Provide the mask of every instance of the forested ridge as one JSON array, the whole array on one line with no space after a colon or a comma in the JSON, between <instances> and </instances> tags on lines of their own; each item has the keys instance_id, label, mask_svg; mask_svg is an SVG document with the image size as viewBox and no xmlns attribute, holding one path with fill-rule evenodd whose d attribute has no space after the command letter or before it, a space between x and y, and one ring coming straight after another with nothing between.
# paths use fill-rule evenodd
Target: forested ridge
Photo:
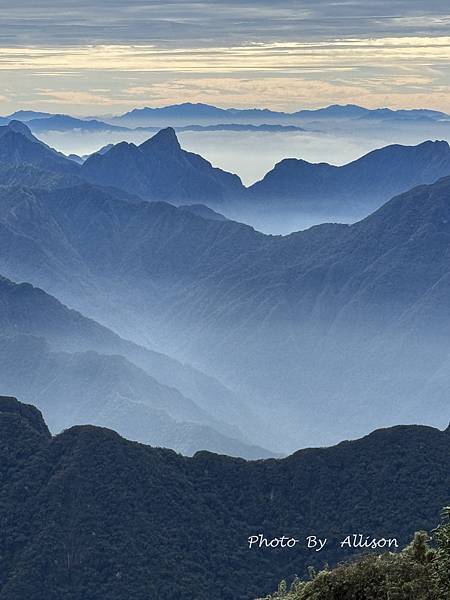
<instances>
[{"instance_id":1,"label":"forested ridge","mask_svg":"<svg viewBox=\"0 0 450 600\"><path fill-rule=\"evenodd\" d=\"M77 425L52 438L39 411L12 398L0 399L0 521L3 527L0 542L0 600L106 600L149 600L251 600L271 593L282 579L305 578L310 564L319 571L327 561L331 566L359 552L342 551L336 541L351 532L398 538L401 545L407 544L417 529L432 530L438 522L441 508L449 503L449 480L450 432L427 427L405 426L376 431L365 438L332 447L302 450L287 458L250 461L202 452L189 459L172 451L127 441L109 429ZM329 550L316 556L303 548L288 551L281 549L248 549L248 536L263 532L268 538L283 535L303 536L312 532L330 537Z\"/></svg>"}]
</instances>

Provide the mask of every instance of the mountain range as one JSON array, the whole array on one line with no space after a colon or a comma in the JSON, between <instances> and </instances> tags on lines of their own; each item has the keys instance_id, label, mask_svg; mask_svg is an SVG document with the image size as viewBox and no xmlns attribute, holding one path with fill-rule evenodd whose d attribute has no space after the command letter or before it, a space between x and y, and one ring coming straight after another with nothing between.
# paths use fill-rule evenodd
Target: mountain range
<instances>
[{"instance_id":1,"label":"mountain range","mask_svg":"<svg viewBox=\"0 0 450 600\"><path fill-rule=\"evenodd\" d=\"M206 393L202 400L173 381L174 388L204 411L240 431L220 430L229 439L282 453L309 444L335 442L343 436L361 435L375 427L418 420L439 427L446 418L449 356L446 343L447 330L450 178L419 186L394 198L365 219L353 225L324 224L286 237L265 235L244 224L218 217L203 207L189 210L163 202L146 202L134 194L143 172L146 189L173 201L180 189L192 203L191 189L196 188L195 197L214 189L223 194L219 213L228 217L226 207L236 201L225 199L228 184L247 194L237 178L214 169L206 161L181 149L172 130L164 130L143 146L119 145L79 166L41 144L26 130L16 131L14 123L0 139L9 144L0 153L4 162L0 173L9 173L0 202L0 273L15 281L27 281L139 345L149 347L216 378L234 399L233 411L217 412L230 405ZM414 148L391 147L370 155L346 172L349 186L373 187L383 200L374 172L386 171L386 195L394 186L416 184L418 177L436 177L447 168L448 145L429 142ZM73 346L74 333L68 328L65 346L50 347L50 352L95 352L105 355L119 354L139 369L146 367L122 346L112 341L102 346ZM40 184L16 185L10 171L40 175ZM19 333L48 339L48 334L27 327ZM163 385L173 385L156 370L146 373ZM210 420L200 421L196 421L217 431L221 428ZM51 355L49 359L68 365L66 358ZM55 170L44 172L40 168L46 164ZM127 363L127 378L133 370ZM140 394L130 391L131 400ZM87 175L98 183L86 182Z\"/></svg>"},{"instance_id":2,"label":"mountain range","mask_svg":"<svg viewBox=\"0 0 450 600\"><path fill-rule=\"evenodd\" d=\"M249 188L249 201L265 205L266 209L280 212L283 206L307 212L322 212L325 218L329 212L347 214L356 211L368 213L377 208L393 196L406 191L420 184L432 183L445 176L450 174L450 147L447 141L428 141L416 146L391 145L371 152L357 160L342 166L335 166L325 163L313 164L303 160L287 159L280 162L261 180Z\"/></svg>"},{"instance_id":3,"label":"mountain range","mask_svg":"<svg viewBox=\"0 0 450 600\"><path fill-rule=\"evenodd\" d=\"M223 202L229 195L238 196L244 187L238 177L214 167L199 155L182 150L173 128L166 128L139 146L123 142L114 146L106 153L93 155L84 162L81 169L81 175L86 179L96 184L116 187L139 195L144 199L169 201L177 204L195 199L196 203L214 200L218 203Z\"/></svg>"},{"instance_id":4,"label":"mountain range","mask_svg":"<svg viewBox=\"0 0 450 600\"><path fill-rule=\"evenodd\" d=\"M253 108L245 109L228 108L226 109L202 103L185 103L160 107L151 107L137 108L118 116L90 117L78 117L31 110L19 110L5 117L0 117L0 124L6 124L13 119L29 123L31 129L36 128L36 132L40 131L80 129L93 130L102 130L109 127L110 130L133 129L140 127L156 127L202 125L211 126L225 124L241 124L260 125L281 124L294 125L299 122L318 121L356 121L361 120L385 122L436 122L449 119L449 115L444 112L426 109L396 110L385 108L370 109L355 105L333 105L316 109L302 109L291 113L266 109Z\"/></svg>"},{"instance_id":5,"label":"mountain range","mask_svg":"<svg viewBox=\"0 0 450 600\"><path fill-rule=\"evenodd\" d=\"M444 141L428 141L415 146L392 145L371 152L357 160L342 166L320 163L314 164L300 159L286 159L277 164L263 179L248 188L244 187L239 177L214 167L200 156L182 149L173 128L164 129L140 145L124 142L115 145L109 144L90 156L70 160L39 141L26 125L13 121L7 126L0 127L0 183L10 184L15 182L29 184L42 184L42 174L36 173L35 169L60 175L76 177L98 185L119 189L132 196L153 201L167 201L173 204L204 204L236 220L251 222L285 214L287 218L295 214L318 214L325 220L328 214L345 219L354 214L353 220L364 217L395 195L406 191L417 185L432 183L450 174L450 145ZM31 174L16 176L14 169L27 164L35 170ZM46 175L53 182L55 175Z\"/></svg>"},{"instance_id":6,"label":"mountain range","mask_svg":"<svg viewBox=\"0 0 450 600\"><path fill-rule=\"evenodd\" d=\"M212 378L174 360L126 341L100 325L63 305L54 298L28 284L17 285L5 279L0 279L0 390L4 393L15 393L46 410L52 431L57 432L75 423L86 422L113 427L131 438L161 446L173 448L190 455L200 448L251 458L269 456L269 452L245 442L242 434L236 424L247 409L227 389Z\"/></svg>"},{"instance_id":7,"label":"mountain range","mask_svg":"<svg viewBox=\"0 0 450 600\"><path fill-rule=\"evenodd\" d=\"M423 109L415 110L369 109L354 105L333 105L323 108L312 110L301 110L291 113L282 112L266 109L258 109L254 108L246 109L225 109L206 104L190 102L158 108L146 107L134 110L108 120L113 124L137 127L138 126L155 125L162 126L186 124L201 124L236 123L247 122L255 124L278 122L292 123L293 121L318 120L374 118L381 120L413 120L417 121L422 119L437 120L445 119L449 116L442 112Z\"/></svg>"},{"instance_id":8,"label":"mountain range","mask_svg":"<svg viewBox=\"0 0 450 600\"><path fill-rule=\"evenodd\" d=\"M127 128L117 126L106 123L96 119L81 119L72 117L68 115L51 115L38 118L34 118L26 121L27 125L36 136L43 132L54 131L65 132L63 131L81 130L91 132L96 132L115 131L119 132L127 131Z\"/></svg>"},{"instance_id":9,"label":"mountain range","mask_svg":"<svg viewBox=\"0 0 450 600\"><path fill-rule=\"evenodd\" d=\"M415 426L378 430L362 439L327 448L301 450L282 460L248 461L201 452L190 458L125 440L111 430L89 426L75 426L52 438L38 409L3 396L0 400L0 517L3 533L0 539L0 600L14 600L18 598L92 600L123 600L133 598L248 600L268 594L283 577L304 576L307 565L321 566L324 559L301 544L294 549L248 548L248 537L261 534L270 539L284 535L301 539L313 534L328 537L327 560L332 563L350 556L352 551L341 549L338 542L351 533L397 539L402 546L418 528L429 530L438 522L440 509L449 499L448 457L450 450L450 432Z\"/></svg>"}]
</instances>

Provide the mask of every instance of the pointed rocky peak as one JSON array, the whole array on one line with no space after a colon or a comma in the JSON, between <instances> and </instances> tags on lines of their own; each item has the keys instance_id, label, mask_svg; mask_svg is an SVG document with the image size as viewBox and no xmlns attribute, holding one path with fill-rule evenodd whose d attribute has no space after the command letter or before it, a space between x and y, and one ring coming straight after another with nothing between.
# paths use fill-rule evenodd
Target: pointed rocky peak
<instances>
[{"instance_id":1,"label":"pointed rocky peak","mask_svg":"<svg viewBox=\"0 0 450 600\"><path fill-rule=\"evenodd\" d=\"M182 150L175 131L172 127L168 127L161 130L155 135L142 144L140 145L140 149L145 151L150 150L154 150L166 152L174 152Z\"/></svg>"},{"instance_id":2,"label":"pointed rocky peak","mask_svg":"<svg viewBox=\"0 0 450 600\"><path fill-rule=\"evenodd\" d=\"M21 419L25 421L37 432L46 437L50 437L49 431L41 413L36 407L19 402L15 397L0 396L0 418L5 414L11 414L16 415Z\"/></svg>"}]
</instances>

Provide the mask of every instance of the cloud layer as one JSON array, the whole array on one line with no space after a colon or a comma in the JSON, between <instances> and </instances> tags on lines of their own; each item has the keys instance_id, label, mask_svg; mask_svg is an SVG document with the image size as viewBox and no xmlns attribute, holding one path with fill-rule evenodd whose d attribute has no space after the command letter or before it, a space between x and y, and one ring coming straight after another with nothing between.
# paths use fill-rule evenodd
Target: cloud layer
<instances>
[{"instance_id":1,"label":"cloud layer","mask_svg":"<svg viewBox=\"0 0 450 600\"><path fill-rule=\"evenodd\" d=\"M371 37L443 35L449 26L449 9L447 0L319 0L280 0L276 2L265 0L213 0L208 2L137 0L110 0L106 3L102 0L41 0L38 4L32 0L2 0L0 7L1 23L0 41L4 46L12 44L74 45L112 43L139 44L152 42L170 47L195 47L200 43L206 46L244 44L250 41L257 42L315 40L345 37Z\"/></svg>"},{"instance_id":2,"label":"cloud layer","mask_svg":"<svg viewBox=\"0 0 450 600\"><path fill-rule=\"evenodd\" d=\"M266 105L287 110L336 102L364 102L368 105L421 106L450 110L449 88L450 40L448 36L450 17L447 0L371 0L293 0L269 1L214 0L209 2L118 0L43 1L16 0L13 6L5 0L0 0L0 72L4 112L20 105L83 113L126 109L134 105L200 100L228 106Z\"/></svg>"}]
</instances>

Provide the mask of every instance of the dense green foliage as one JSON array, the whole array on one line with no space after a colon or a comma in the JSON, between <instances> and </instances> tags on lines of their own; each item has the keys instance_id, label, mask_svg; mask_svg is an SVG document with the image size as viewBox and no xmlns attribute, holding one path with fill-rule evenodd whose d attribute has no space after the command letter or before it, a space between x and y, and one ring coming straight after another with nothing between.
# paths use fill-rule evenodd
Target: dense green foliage
<instances>
[{"instance_id":1,"label":"dense green foliage","mask_svg":"<svg viewBox=\"0 0 450 600\"><path fill-rule=\"evenodd\" d=\"M428 534L422 532L416 533L413 541L402 552L367 555L348 563L343 563L331 570L327 568L317 573L311 571L312 581L295 580L288 591L285 579L280 584L277 592L266 600L434 600L448 600L450 596L450 523L447 518L438 528L434 533L435 547L430 547ZM446 509L445 513L447 517L450 509Z\"/></svg>"},{"instance_id":2,"label":"dense green foliage","mask_svg":"<svg viewBox=\"0 0 450 600\"><path fill-rule=\"evenodd\" d=\"M448 503L450 434L426 427L398 427L376 432L360 440L325 449L303 450L283 460L247 461L202 452L189 459L172 452L129 442L112 431L89 426L74 427L52 439L38 411L13 400L1 400L0 405L0 524L0 600L150 600L252 600L275 589L282 576L292 580L296 574L303 578L310 563L320 570L326 560L333 564L352 555L349 550L343 551L335 541L352 532L398 537L403 546L417 529L431 529L437 521L441 507ZM284 535L306 536L312 532L330 537L330 548L320 556L300 547L290 551L278 549L248 549L248 536L263 532L268 537ZM403 573L401 562L396 568Z\"/></svg>"},{"instance_id":3,"label":"dense green foliage","mask_svg":"<svg viewBox=\"0 0 450 600\"><path fill-rule=\"evenodd\" d=\"M447 507L444 511L444 518L447 520L435 531L434 536L438 544L436 556L435 580L438 591L442 598L446 598L450 597L450 507Z\"/></svg>"}]
</instances>

